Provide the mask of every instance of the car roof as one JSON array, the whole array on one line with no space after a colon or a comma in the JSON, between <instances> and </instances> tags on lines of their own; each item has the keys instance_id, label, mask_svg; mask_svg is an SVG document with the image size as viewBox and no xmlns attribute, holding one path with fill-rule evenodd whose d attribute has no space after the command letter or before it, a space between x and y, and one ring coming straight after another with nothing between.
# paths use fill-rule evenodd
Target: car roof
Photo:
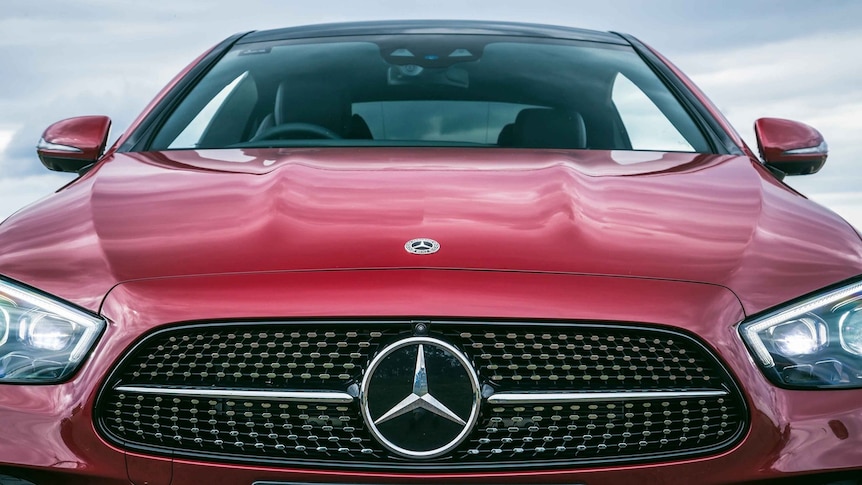
<instances>
[{"instance_id":1,"label":"car roof","mask_svg":"<svg viewBox=\"0 0 862 485\"><path fill-rule=\"evenodd\" d=\"M257 42L323 37L401 34L455 34L496 35L549 38L590 41L623 45L630 44L619 35L614 33L540 24L488 21L439 20L397 20L389 21L334 23L311 25L251 32L241 38L237 44Z\"/></svg>"}]
</instances>

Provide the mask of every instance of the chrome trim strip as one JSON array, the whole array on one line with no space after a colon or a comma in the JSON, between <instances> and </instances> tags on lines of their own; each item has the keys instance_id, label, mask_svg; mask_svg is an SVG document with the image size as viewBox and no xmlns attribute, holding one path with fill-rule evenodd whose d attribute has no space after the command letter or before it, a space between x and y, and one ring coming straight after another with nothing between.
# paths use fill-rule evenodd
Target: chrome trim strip
<instances>
[{"instance_id":1,"label":"chrome trim strip","mask_svg":"<svg viewBox=\"0 0 862 485\"><path fill-rule=\"evenodd\" d=\"M206 398L223 398L257 400L273 400L293 402L343 404L353 403L354 399L349 393L334 391L283 391L226 389L222 388L181 388L159 387L129 386L120 386L113 389L118 392L146 394L155 394L169 396L199 397Z\"/></svg>"},{"instance_id":2,"label":"chrome trim strip","mask_svg":"<svg viewBox=\"0 0 862 485\"><path fill-rule=\"evenodd\" d=\"M488 404L541 404L564 403L583 403L605 401L633 400L638 401L658 399L691 399L711 397L720 397L730 395L726 390L703 390L701 391L633 391L611 392L509 392L495 393L487 398Z\"/></svg>"},{"instance_id":3,"label":"chrome trim strip","mask_svg":"<svg viewBox=\"0 0 862 485\"><path fill-rule=\"evenodd\" d=\"M824 139L818 146L786 150L783 153L783 155L813 155L822 154L828 152L828 145Z\"/></svg>"},{"instance_id":4,"label":"chrome trim strip","mask_svg":"<svg viewBox=\"0 0 862 485\"><path fill-rule=\"evenodd\" d=\"M48 142L41 137L36 147L36 148L40 150L47 150L64 152L73 153L83 153L83 151L79 148L72 146L57 144Z\"/></svg>"}]
</instances>

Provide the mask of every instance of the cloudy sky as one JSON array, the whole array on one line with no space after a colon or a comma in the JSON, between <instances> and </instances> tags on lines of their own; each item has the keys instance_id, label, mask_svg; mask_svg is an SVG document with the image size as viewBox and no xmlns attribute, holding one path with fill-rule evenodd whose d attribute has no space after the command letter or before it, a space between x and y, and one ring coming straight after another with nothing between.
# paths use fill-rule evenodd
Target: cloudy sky
<instances>
[{"instance_id":1,"label":"cloudy sky","mask_svg":"<svg viewBox=\"0 0 862 485\"><path fill-rule=\"evenodd\" d=\"M72 176L47 172L35 156L34 146L44 128L53 121L78 115L107 114L114 120L113 140L168 80L201 52L236 32L324 22L418 18L508 20L565 25L630 33L661 51L692 77L721 108L751 146L756 147L751 126L757 117L780 117L800 120L818 128L830 143L830 160L818 175L788 178L788 183L862 228L862 147L862 22L862 2L855 0L806 1L788 0L726 0L719 2L684 0L422 0L341 1L213 0L130 1L122 0L4 0L0 14L0 219L64 185Z\"/></svg>"}]
</instances>

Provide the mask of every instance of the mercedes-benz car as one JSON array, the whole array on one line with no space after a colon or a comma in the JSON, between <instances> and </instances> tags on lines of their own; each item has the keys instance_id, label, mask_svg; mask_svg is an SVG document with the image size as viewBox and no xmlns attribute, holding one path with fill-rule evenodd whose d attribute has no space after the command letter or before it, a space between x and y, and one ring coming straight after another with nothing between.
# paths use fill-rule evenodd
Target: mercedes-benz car
<instances>
[{"instance_id":1,"label":"mercedes-benz car","mask_svg":"<svg viewBox=\"0 0 862 485\"><path fill-rule=\"evenodd\" d=\"M316 25L238 34L213 47L180 73L108 149L109 118L91 115L60 121L46 129L36 151L47 169L79 173L80 177L0 224L0 484L399 483L729 483L755 481L856 484L862 460L862 243L854 227L783 183L784 176L814 174L824 165L828 149L820 133L803 123L773 118L756 120L757 156L695 85L660 54L630 35L518 23L407 21Z\"/></svg>"}]
</instances>

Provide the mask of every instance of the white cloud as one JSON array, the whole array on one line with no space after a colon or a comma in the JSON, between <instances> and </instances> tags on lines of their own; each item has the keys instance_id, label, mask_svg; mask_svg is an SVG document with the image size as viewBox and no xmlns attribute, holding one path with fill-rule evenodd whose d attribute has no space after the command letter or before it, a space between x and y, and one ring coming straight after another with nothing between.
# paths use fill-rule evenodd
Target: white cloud
<instances>
[{"instance_id":1,"label":"white cloud","mask_svg":"<svg viewBox=\"0 0 862 485\"><path fill-rule=\"evenodd\" d=\"M862 63L852 62L862 44L862 31L805 37L766 44L686 56L679 61L680 65L722 109L740 131L752 132L749 127L756 118L765 116L797 119L814 124L822 131L844 141L859 140L858 136L851 136L862 124L862 86L858 81L862 75Z\"/></svg>"},{"instance_id":2,"label":"white cloud","mask_svg":"<svg viewBox=\"0 0 862 485\"><path fill-rule=\"evenodd\" d=\"M862 182L862 164L857 161L862 149L862 64L857 59L862 42L862 2L812 2L805 0L782 0L779 8L775 2L732 0L716 3L681 0L617 0L613 2L538 0L529 3L510 0L438 0L434 2L383 0L376 2L341 1L302 3L267 0L225 1L117 2L110 0L83 0L72 3L59 0L4 0L0 21L0 156L0 188L0 208L6 212L56 188L50 181L57 175L44 174L32 148L46 124L65 117L87 114L107 114L115 120L116 136L168 79L201 52L228 35L243 31L322 22L396 18L455 18L505 20L546 23L630 32L659 49L682 68L726 111L730 120L754 148L752 122L760 116L796 118L820 129L830 143L831 156L821 174L787 179L792 186L846 215L862 205L862 199L849 196Z\"/></svg>"},{"instance_id":3,"label":"white cloud","mask_svg":"<svg viewBox=\"0 0 862 485\"><path fill-rule=\"evenodd\" d=\"M10 143L15 132L14 130L4 129L0 129L0 156L5 152L6 148Z\"/></svg>"},{"instance_id":4,"label":"white cloud","mask_svg":"<svg viewBox=\"0 0 862 485\"><path fill-rule=\"evenodd\" d=\"M830 146L830 156L824 168L816 175L786 178L785 182L859 224L856 207L862 212L862 198L849 197L850 192L862 184L862 166L859 162L862 144L862 87L862 63L855 61L862 39L862 30L828 33L820 33L762 43L688 54L675 60L722 110L753 150L757 149L753 128L754 121L761 117L775 117L793 119L812 125L822 133Z\"/></svg>"},{"instance_id":5,"label":"white cloud","mask_svg":"<svg viewBox=\"0 0 862 485\"><path fill-rule=\"evenodd\" d=\"M816 193L808 195L811 199L830 209L835 212L857 228L862 229L862 193L852 192L835 192L833 193L818 194Z\"/></svg>"}]
</instances>

